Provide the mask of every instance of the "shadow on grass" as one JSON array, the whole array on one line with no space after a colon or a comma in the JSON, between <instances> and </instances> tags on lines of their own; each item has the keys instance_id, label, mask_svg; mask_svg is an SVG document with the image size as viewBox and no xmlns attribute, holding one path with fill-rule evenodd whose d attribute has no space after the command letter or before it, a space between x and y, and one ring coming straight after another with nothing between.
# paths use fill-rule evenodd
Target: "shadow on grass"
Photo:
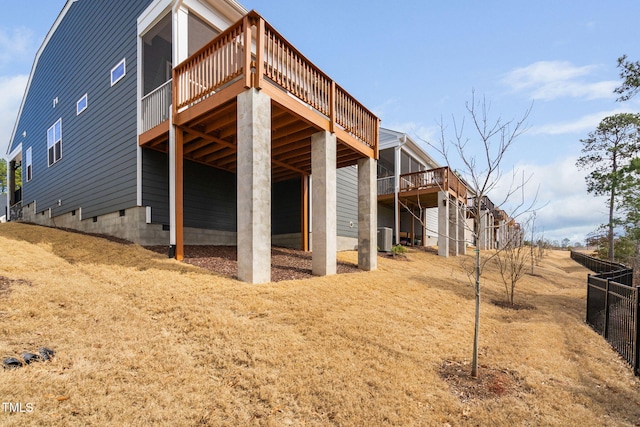
<instances>
[{"instance_id":1,"label":"shadow on grass","mask_svg":"<svg viewBox=\"0 0 640 427\"><path fill-rule=\"evenodd\" d=\"M179 263L173 262L165 256L147 250L138 245L108 236L94 235L68 230L64 230L32 224L18 223L0 227L0 236L12 240L25 242L35 245L45 245L50 247L53 254L72 264L91 264L114 265L131 268L141 271L153 269L184 273L197 271L194 267Z\"/></svg>"},{"instance_id":2,"label":"shadow on grass","mask_svg":"<svg viewBox=\"0 0 640 427\"><path fill-rule=\"evenodd\" d=\"M458 280L454 278L445 279L426 276L412 276L409 279L432 288L436 288L442 290L454 293L459 297L469 300L475 300L475 294L473 286L468 280ZM481 282L481 297L482 301L488 301L504 299L504 294L489 287L483 287Z\"/></svg>"}]
</instances>

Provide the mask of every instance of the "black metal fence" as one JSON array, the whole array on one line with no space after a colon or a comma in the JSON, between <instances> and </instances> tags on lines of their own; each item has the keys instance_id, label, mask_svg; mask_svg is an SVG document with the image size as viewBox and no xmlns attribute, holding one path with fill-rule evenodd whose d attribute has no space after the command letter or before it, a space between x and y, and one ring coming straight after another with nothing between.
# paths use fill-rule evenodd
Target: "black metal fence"
<instances>
[{"instance_id":1,"label":"black metal fence","mask_svg":"<svg viewBox=\"0 0 640 427\"><path fill-rule=\"evenodd\" d=\"M622 264L612 262L600 259L586 255L581 252L571 251L571 258L577 262L581 264L587 268L597 273L601 273L616 272L620 270L628 269L628 267Z\"/></svg>"},{"instance_id":2,"label":"black metal fence","mask_svg":"<svg viewBox=\"0 0 640 427\"><path fill-rule=\"evenodd\" d=\"M633 368L636 375L640 375L640 363L639 344L640 340L639 301L639 287L633 287L633 270L621 264L611 263L572 251L571 258L599 274L588 275L587 292L586 322L606 339Z\"/></svg>"}]
</instances>

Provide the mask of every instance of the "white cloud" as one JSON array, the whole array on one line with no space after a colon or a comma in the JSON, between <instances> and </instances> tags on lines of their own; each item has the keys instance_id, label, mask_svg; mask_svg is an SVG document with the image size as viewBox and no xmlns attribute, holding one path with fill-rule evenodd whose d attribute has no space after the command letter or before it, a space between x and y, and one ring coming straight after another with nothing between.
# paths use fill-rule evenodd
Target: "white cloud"
<instances>
[{"instance_id":1,"label":"white cloud","mask_svg":"<svg viewBox=\"0 0 640 427\"><path fill-rule=\"evenodd\" d=\"M535 99L542 100L551 100L564 97L592 99L615 98L613 91L618 85L617 81L610 81L590 82L585 80L598 68L594 66L575 66L567 61L539 61L524 67L515 69L510 72L502 79L502 83L510 87L513 92L525 92Z\"/></svg>"},{"instance_id":2,"label":"white cloud","mask_svg":"<svg viewBox=\"0 0 640 427\"><path fill-rule=\"evenodd\" d=\"M531 135L550 135L573 134L585 134L596 129L599 123L606 117L621 113L635 113L638 111L631 108L626 107L608 111L604 111L583 116L573 121L560 122L537 126L533 126L527 133Z\"/></svg>"},{"instance_id":3,"label":"white cloud","mask_svg":"<svg viewBox=\"0 0 640 427\"><path fill-rule=\"evenodd\" d=\"M537 211L536 228L539 232L544 229L546 238L553 240L561 240L566 237L573 241L584 241L586 234L595 230L598 225L607 221L607 210L603 198L593 196L587 193L585 181L586 172L578 169L575 165L576 157L568 157L546 165L520 164L515 168L526 176L532 176L526 188L525 198L530 201L535 195L536 190L539 189L537 198L538 206L544 206ZM510 176L505 176L494 193L489 195L495 203L504 198L510 180ZM507 204L512 205L520 203L519 195L514 195Z\"/></svg>"},{"instance_id":4,"label":"white cloud","mask_svg":"<svg viewBox=\"0 0 640 427\"><path fill-rule=\"evenodd\" d=\"M0 77L0 104L0 156L4 156L11 136L17 115L28 79L27 75L16 75L18 76Z\"/></svg>"},{"instance_id":5,"label":"white cloud","mask_svg":"<svg viewBox=\"0 0 640 427\"><path fill-rule=\"evenodd\" d=\"M32 31L26 28L14 28L9 30L0 27L0 69L17 61L32 59L31 58L35 49L35 39Z\"/></svg>"}]
</instances>

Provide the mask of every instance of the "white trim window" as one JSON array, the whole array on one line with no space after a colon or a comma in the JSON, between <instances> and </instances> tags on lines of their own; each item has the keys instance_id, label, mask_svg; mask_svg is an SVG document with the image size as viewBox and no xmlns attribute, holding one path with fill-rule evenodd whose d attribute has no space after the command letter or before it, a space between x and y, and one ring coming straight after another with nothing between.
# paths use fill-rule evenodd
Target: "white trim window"
<instances>
[{"instance_id":1,"label":"white trim window","mask_svg":"<svg viewBox=\"0 0 640 427\"><path fill-rule=\"evenodd\" d=\"M54 163L58 162L61 158L62 131L61 130L61 118L57 120L55 124L48 129L47 134L48 165L48 166L52 166Z\"/></svg>"},{"instance_id":2,"label":"white trim window","mask_svg":"<svg viewBox=\"0 0 640 427\"><path fill-rule=\"evenodd\" d=\"M81 99L77 101L77 115L79 115L88 108L88 94L85 94Z\"/></svg>"},{"instance_id":3,"label":"white trim window","mask_svg":"<svg viewBox=\"0 0 640 427\"><path fill-rule=\"evenodd\" d=\"M113 86L118 82L125 77L126 73L126 58L123 58L111 71L111 86Z\"/></svg>"},{"instance_id":4,"label":"white trim window","mask_svg":"<svg viewBox=\"0 0 640 427\"><path fill-rule=\"evenodd\" d=\"M26 151L26 161L25 159L26 167L26 182L28 182L32 180L33 171L32 170L32 147L29 147Z\"/></svg>"}]
</instances>

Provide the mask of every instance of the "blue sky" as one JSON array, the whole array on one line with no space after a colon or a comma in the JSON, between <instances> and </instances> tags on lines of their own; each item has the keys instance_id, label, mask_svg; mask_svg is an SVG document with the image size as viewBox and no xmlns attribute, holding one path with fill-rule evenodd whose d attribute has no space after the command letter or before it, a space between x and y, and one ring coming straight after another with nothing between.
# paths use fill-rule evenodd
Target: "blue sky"
<instances>
[{"instance_id":1,"label":"blue sky","mask_svg":"<svg viewBox=\"0 0 640 427\"><path fill-rule=\"evenodd\" d=\"M533 102L528 132L519 138L505 159L505 167L533 174L529 194L540 184L539 202L548 204L538 213L537 223L549 239L580 241L600 223L606 222L606 209L603 201L587 194L583 171L577 171L573 165L581 147L580 139L594 129L602 118L617 112L640 112L640 99L618 104L612 91L619 83L616 59L624 53L634 60L640 59L640 27L637 20L640 15L640 2L629 0L595 1L591 0L569 1L404 1L356 0L350 1L240 0L249 9L255 9L305 55L382 119L382 126L409 133L417 140L424 139L435 142L439 132L438 122L441 118L450 126L452 115L460 119L472 91L490 101L492 118L518 119ZM65 0L32 0L28 2L10 2L5 8L7 18L0 23L0 114L0 150L4 153L35 53L64 4Z\"/></svg>"}]
</instances>

